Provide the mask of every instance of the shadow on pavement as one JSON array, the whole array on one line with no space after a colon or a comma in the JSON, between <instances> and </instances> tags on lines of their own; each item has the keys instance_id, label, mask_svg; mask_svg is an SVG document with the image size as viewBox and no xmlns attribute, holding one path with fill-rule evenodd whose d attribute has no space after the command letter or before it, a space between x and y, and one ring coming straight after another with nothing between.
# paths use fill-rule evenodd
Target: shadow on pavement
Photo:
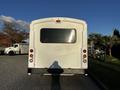
<instances>
[{"instance_id":1,"label":"shadow on pavement","mask_svg":"<svg viewBox=\"0 0 120 90\"><path fill-rule=\"evenodd\" d=\"M50 67L48 70L48 72L52 74L51 77L52 78L51 83L51 90L61 90L60 78L60 74L63 73L63 70L60 66L56 60ZM52 69L55 68L57 69Z\"/></svg>"}]
</instances>

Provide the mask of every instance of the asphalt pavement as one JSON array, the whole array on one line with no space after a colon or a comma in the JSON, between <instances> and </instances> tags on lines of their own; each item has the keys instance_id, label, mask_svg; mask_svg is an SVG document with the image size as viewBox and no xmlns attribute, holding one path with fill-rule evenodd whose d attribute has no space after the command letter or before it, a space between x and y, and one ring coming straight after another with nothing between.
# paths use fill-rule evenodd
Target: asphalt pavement
<instances>
[{"instance_id":1,"label":"asphalt pavement","mask_svg":"<svg viewBox=\"0 0 120 90\"><path fill-rule=\"evenodd\" d=\"M56 76L50 75L44 75L34 74L30 76L27 75L27 55L20 55L10 56L2 55L4 56L0 56L0 90L100 90L96 83L89 77L89 74L87 77L82 75L65 76L59 76L61 75Z\"/></svg>"}]
</instances>

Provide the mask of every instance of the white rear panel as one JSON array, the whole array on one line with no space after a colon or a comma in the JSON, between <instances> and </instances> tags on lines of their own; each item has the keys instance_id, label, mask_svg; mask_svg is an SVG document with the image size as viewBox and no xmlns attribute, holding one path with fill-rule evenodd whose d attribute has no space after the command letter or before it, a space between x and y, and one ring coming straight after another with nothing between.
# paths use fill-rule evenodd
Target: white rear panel
<instances>
[{"instance_id":1,"label":"white rear panel","mask_svg":"<svg viewBox=\"0 0 120 90\"><path fill-rule=\"evenodd\" d=\"M51 68L49 67L56 68L60 68L58 67L65 68L69 68L76 69L87 68L87 63L83 64L82 59L82 52L83 48L86 49L87 49L87 45L84 44L83 45L84 40L86 44L87 44L87 36L86 36L85 40L83 39L83 35L87 35L87 34L86 24L82 21L80 22L79 20L66 18L59 18L60 22L57 22L55 21L59 19L57 18L50 18L48 19L38 20L32 23L31 26L32 31L31 29L32 34L30 36L30 48L34 49L34 54L33 61L31 64L29 61L29 67L34 68ZM76 42L74 43L41 43L40 38L41 37L40 34L42 28L60 28L71 29L75 29L76 31ZM84 45L84 47L82 46ZM59 65L56 65L57 64Z\"/></svg>"}]
</instances>

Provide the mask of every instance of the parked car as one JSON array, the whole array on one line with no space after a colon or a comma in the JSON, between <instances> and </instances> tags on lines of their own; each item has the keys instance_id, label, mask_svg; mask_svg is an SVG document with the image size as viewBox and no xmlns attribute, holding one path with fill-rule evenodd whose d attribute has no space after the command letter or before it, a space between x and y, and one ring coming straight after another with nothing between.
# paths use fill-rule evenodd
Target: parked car
<instances>
[{"instance_id":1,"label":"parked car","mask_svg":"<svg viewBox=\"0 0 120 90\"><path fill-rule=\"evenodd\" d=\"M0 47L0 55L3 55L4 53L4 48L2 47Z\"/></svg>"}]
</instances>

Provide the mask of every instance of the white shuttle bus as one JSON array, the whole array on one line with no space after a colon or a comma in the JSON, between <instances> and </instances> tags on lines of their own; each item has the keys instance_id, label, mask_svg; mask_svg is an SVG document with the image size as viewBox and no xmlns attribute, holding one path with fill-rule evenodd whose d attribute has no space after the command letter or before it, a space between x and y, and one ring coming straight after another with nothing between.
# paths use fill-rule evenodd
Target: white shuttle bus
<instances>
[{"instance_id":1,"label":"white shuttle bus","mask_svg":"<svg viewBox=\"0 0 120 90\"><path fill-rule=\"evenodd\" d=\"M52 73L56 72L60 74L84 74L85 69L89 68L88 67L88 63L87 44L87 25L85 21L77 19L61 17L55 17L51 18L48 18L40 19L33 21L32 22L30 25L30 36L29 49L28 68L28 75L30 75L33 73L45 74Z\"/></svg>"}]
</instances>

